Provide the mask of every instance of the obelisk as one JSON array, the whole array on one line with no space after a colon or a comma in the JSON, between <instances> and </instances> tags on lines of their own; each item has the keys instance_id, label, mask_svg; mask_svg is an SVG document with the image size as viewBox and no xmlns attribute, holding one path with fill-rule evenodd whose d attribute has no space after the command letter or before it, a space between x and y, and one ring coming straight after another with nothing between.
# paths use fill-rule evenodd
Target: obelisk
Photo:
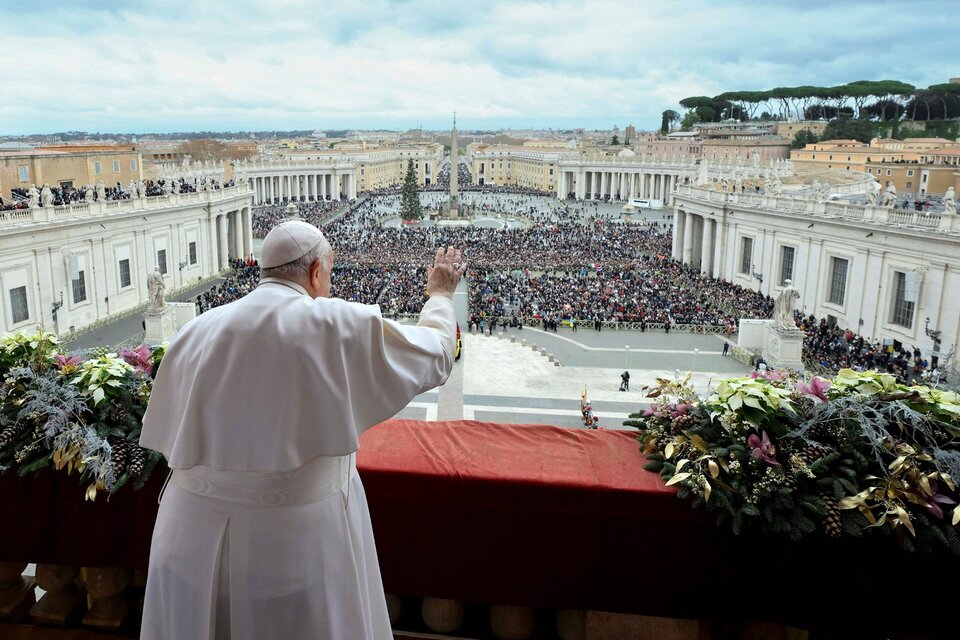
<instances>
[{"instance_id":1,"label":"obelisk","mask_svg":"<svg viewBox=\"0 0 960 640\"><path fill-rule=\"evenodd\" d=\"M453 120L453 127L451 131L451 149L450 186L449 217L455 220L458 216L458 168L459 164L458 147L458 134L456 126L456 115L454 111Z\"/></svg>"}]
</instances>

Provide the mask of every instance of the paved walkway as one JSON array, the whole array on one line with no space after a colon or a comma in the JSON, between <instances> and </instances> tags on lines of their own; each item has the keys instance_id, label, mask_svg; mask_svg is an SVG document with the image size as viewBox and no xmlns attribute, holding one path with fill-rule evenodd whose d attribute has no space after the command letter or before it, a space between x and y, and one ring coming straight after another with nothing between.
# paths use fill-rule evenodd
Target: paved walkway
<instances>
[{"instance_id":1,"label":"paved walkway","mask_svg":"<svg viewBox=\"0 0 960 640\"><path fill-rule=\"evenodd\" d=\"M143 312L135 312L135 313L93 330L80 333L75 339L68 341L69 348L73 351L103 347L113 347L132 339L143 333ZM224 278L217 278L201 285L184 291L174 296L169 296L167 300L173 302L191 301L204 291L223 282Z\"/></svg>"}]
</instances>

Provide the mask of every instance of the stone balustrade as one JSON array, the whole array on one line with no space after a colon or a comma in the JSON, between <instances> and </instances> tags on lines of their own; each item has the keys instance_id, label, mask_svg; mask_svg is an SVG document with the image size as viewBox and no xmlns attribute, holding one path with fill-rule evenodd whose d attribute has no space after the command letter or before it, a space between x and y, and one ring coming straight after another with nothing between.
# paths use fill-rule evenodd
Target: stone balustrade
<instances>
[{"instance_id":1,"label":"stone balustrade","mask_svg":"<svg viewBox=\"0 0 960 640\"><path fill-rule=\"evenodd\" d=\"M129 213L135 211L149 212L178 207L215 203L251 194L254 190L250 184L241 184L221 189L146 197L120 200L109 200L74 203L64 205L0 211L0 221L16 224L47 223L70 219L89 218Z\"/></svg>"},{"instance_id":2,"label":"stone balustrade","mask_svg":"<svg viewBox=\"0 0 960 640\"><path fill-rule=\"evenodd\" d=\"M765 195L728 193L691 185L679 185L674 196L703 202L720 204L733 207L801 214L812 217L845 219L863 223L902 228L910 228L927 233L931 230L949 234L960 234L960 216L898 209L876 205L858 205L841 202L818 202L809 198L784 195Z\"/></svg>"}]
</instances>

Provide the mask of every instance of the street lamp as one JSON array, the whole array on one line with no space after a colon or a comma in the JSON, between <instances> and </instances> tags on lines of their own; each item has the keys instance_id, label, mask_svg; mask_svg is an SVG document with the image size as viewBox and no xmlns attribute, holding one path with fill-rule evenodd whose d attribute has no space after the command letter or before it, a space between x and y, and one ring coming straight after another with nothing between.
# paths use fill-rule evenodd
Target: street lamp
<instances>
[{"instance_id":1,"label":"street lamp","mask_svg":"<svg viewBox=\"0 0 960 640\"><path fill-rule=\"evenodd\" d=\"M930 318L926 317L925 334L933 340L933 350L931 353L931 370L935 371L938 367L938 362L940 354L941 338L941 330L930 330Z\"/></svg>"},{"instance_id":2,"label":"street lamp","mask_svg":"<svg viewBox=\"0 0 960 640\"><path fill-rule=\"evenodd\" d=\"M625 365L625 370L629 370L628 362L629 350L629 345L625 345L625 352L624 350L625 357L625 361L624 359Z\"/></svg>"},{"instance_id":3,"label":"street lamp","mask_svg":"<svg viewBox=\"0 0 960 640\"><path fill-rule=\"evenodd\" d=\"M694 351L694 356L693 360L692 371L696 371L696 363L699 352L699 348L695 348Z\"/></svg>"}]
</instances>

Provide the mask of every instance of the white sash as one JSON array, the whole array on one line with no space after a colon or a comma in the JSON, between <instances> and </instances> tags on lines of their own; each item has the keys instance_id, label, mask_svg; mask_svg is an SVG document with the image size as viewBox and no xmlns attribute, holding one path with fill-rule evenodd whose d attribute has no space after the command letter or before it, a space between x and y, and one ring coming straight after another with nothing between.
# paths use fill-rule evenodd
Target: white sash
<instances>
[{"instance_id":1,"label":"white sash","mask_svg":"<svg viewBox=\"0 0 960 640\"><path fill-rule=\"evenodd\" d=\"M356 452L344 456L320 457L293 471L274 473L222 471L202 466L172 470L171 480L178 486L186 491L203 496L245 505L274 507L301 505L318 502L332 495L346 491L349 481L356 469Z\"/></svg>"}]
</instances>

